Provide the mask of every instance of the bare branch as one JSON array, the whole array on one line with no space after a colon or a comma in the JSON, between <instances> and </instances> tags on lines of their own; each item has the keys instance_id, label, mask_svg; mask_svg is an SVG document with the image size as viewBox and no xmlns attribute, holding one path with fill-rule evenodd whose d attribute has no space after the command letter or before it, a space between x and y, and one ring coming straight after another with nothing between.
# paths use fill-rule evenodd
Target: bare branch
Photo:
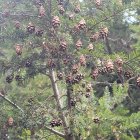
<instances>
[{"instance_id":1,"label":"bare branch","mask_svg":"<svg viewBox=\"0 0 140 140\"><path fill-rule=\"evenodd\" d=\"M45 126L46 129L55 134L61 137L65 138L65 135L62 133L53 129L49 127Z\"/></svg>"},{"instance_id":2,"label":"bare branch","mask_svg":"<svg viewBox=\"0 0 140 140\"><path fill-rule=\"evenodd\" d=\"M0 92L0 97L1 97L13 106L18 109L22 112L24 112L21 108L9 99L6 97Z\"/></svg>"},{"instance_id":3,"label":"bare branch","mask_svg":"<svg viewBox=\"0 0 140 140\"><path fill-rule=\"evenodd\" d=\"M53 90L55 98L57 103L58 111L60 112L60 116L63 122L64 127L66 135L69 135L70 132L69 131L67 122L64 114L62 110L62 104L60 99L60 95L57 84L55 81L56 81L55 74L53 69L51 69L49 70L50 76L50 78Z\"/></svg>"}]
</instances>

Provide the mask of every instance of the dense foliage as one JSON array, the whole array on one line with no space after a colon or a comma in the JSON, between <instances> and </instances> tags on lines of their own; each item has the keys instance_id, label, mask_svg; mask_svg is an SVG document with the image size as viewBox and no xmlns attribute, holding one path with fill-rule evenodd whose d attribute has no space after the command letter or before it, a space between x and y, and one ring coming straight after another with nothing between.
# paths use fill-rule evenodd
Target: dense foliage
<instances>
[{"instance_id":1,"label":"dense foliage","mask_svg":"<svg viewBox=\"0 0 140 140\"><path fill-rule=\"evenodd\" d=\"M85 0L81 1L77 0L9 0L0 0L0 75L1 79L0 88L0 136L1 140L57 140L61 139L72 140L136 140L140 139L140 74L140 51L139 47L140 43L140 15L139 9L140 5L139 0Z\"/></svg>"}]
</instances>

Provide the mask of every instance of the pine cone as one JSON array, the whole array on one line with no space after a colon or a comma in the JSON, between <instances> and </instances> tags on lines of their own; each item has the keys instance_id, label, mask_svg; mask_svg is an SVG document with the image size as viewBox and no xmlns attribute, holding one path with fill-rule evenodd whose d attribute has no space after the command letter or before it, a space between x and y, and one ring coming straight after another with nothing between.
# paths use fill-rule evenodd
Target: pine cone
<instances>
[{"instance_id":1,"label":"pine cone","mask_svg":"<svg viewBox=\"0 0 140 140\"><path fill-rule=\"evenodd\" d=\"M63 80L63 73L59 72L61 73L57 73L57 77L59 80Z\"/></svg>"},{"instance_id":2,"label":"pine cone","mask_svg":"<svg viewBox=\"0 0 140 140\"><path fill-rule=\"evenodd\" d=\"M95 3L97 7L101 6L101 0L95 0Z\"/></svg>"},{"instance_id":3,"label":"pine cone","mask_svg":"<svg viewBox=\"0 0 140 140\"><path fill-rule=\"evenodd\" d=\"M13 81L14 75L12 73L10 76L9 74L6 78L6 82L8 83L11 83Z\"/></svg>"},{"instance_id":4,"label":"pine cone","mask_svg":"<svg viewBox=\"0 0 140 140\"><path fill-rule=\"evenodd\" d=\"M86 28L86 23L84 19L82 19L78 24L79 29L81 29L81 30L85 28Z\"/></svg>"},{"instance_id":5,"label":"pine cone","mask_svg":"<svg viewBox=\"0 0 140 140\"><path fill-rule=\"evenodd\" d=\"M54 18L52 20L52 24L54 28L58 28L60 25L60 20L58 16L54 16Z\"/></svg>"},{"instance_id":6,"label":"pine cone","mask_svg":"<svg viewBox=\"0 0 140 140\"><path fill-rule=\"evenodd\" d=\"M97 32L90 37L90 41L93 42L97 41L99 38L100 33L98 32Z\"/></svg>"},{"instance_id":7,"label":"pine cone","mask_svg":"<svg viewBox=\"0 0 140 140\"><path fill-rule=\"evenodd\" d=\"M76 104L76 100L72 99L70 101L71 106L75 106Z\"/></svg>"},{"instance_id":8,"label":"pine cone","mask_svg":"<svg viewBox=\"0 0 140 140\"><path fill-rule=\"evenodd\" d=\"M17 55L21 55L22 53L22 48L20 44L17 44L15 48L16 52Z\"/></svg>"},{"instance_id":9,"label":"pine cone","mask_svg":"<svg viewBox=\"0 0 140 140\"><path fill-rule=\"evenodd\" d=\"M52 120L50 123L51 127L55 127L57 123L57 120Z\"/></svg>"},{"instance_id":10,"label":"pine cone","mask_svg":"<svg viewBox=\"0 0 140 140\"><path fill-rule=\"evenodd\" d=\"M124 76L128 79L130 79L133 75L133 73L129 71L125 71Z\"/></svg>"},{"instance_id":11,"label":"pine cone","mask_svg":"<svg viewBox=\"0 0 140 140\"><path fill-rule=\"evenodd\" d=\"M137 86L139 86L140 88L140 77L138 77L136 81L137 82Z\"/></svg>"},{"instance_id":12,"label":"pine cone","mask_svg":"<svg viewBox=\"0 0 140 140\"><path fill-rule=\"evenodd\" d=\"M39 9L39 17L41 17L45 16L45 8L41 5Z\"/></svg>"},{"instance_id":13,"label":"pine cone","mask_svg":"<svg viewBox=\"0 0 140 140\"><path fill-rule=\"evenodd\" d=\"M80 30L78 25L75 25L71 31L72 34L78 34Z\"/></svg>"},{"instance_id":14,"label":"pine cone","mask_svg":"<svg viewBox=\"0 0 140 140\"><path fill-rule=\"evenodd\" d=\"M68 16L69 20L73 20L74 18L74 14L69 14Z\"/></svg>"},{"instance_id":15,"label":"pine cone","mask_svg":"<svg viewBox=\"0 0 140 140\"><path fill-rule=\"evenodd\" d=\"M9 117L8 120L8 125L11 126L13 125L14 119L11 117Z\"/></svg>"},{"instance_id":16,"label":"pine cone","mask_svg":"<svg viewBox=\"0 0 140 140\"><path fill-rule=\"evenodd\" d=\"M95 79L98 77L99 73L98 69L96 69L92 71L91 76L94 80Z\"/></svg>"},{"instance_id":17,"label":"pine cone","mask_svg":"<svg viewBox=\"0 0 140 140\"><path fill-rule=\"evenodd\" d=\"M65 11L64 7L61 5L58 6L59 10L59 13L63 15Z\"/></svg>"},{"instance_id":18,"label":"pine cone","mask_svg":"<svg viewBox=\"0 0 140 140\"><path fill-rule=\"evenodd\" d=\"M76 78L80 80L82 80L84 77L84 75L80 73L81 74L77 74Z\"/></svg>"},{"instance_id":19,"label":"pine cone","mask_svg":"<svg viewBox=\"0 0 140 140\"><path fill-rule=\"evenodd\" d=\"M82 54L80 57L80 61L79 59L81 66L85 66L86 64L86 59L84 55Z\"/></svg>"},{"instance_id":20,"label":"pine cone","mask_svg":"<svg viewBox=\"0 0 140 140\"><path fill-rule=\"evenodd\" d=\"M22 76L18 75L16 75L15 78L16 81L22 81L23 80Z\"/></svg>"},{"instance_id":21,"label":"pine cone","mask_svg":"<svg viewBox=\"0 0 140 140\"><path fill-rule=\"evenodd\" d=\"M89 83L86 87L86 92L91 92L92 88L92 85L90 84Z\"/></svg>"},{"instance_id":22,"label":"pine cone","mask_svg":"<svg viewBox=\"0 0 140 140\"><path fill-rule=\"evenodd\" d=\"M21 22L17 21L15 23L15 28L18 29L20 28L20 23Z\"/></svg>"},{"instance_id":23,"label":"pine cone","mask_svg":"<svg viewBox=\"0 0 140 140\"><path fill-rule=\"evenodd\" d=\"M111 73L114 69L114 65L112 61L110 60L108 60L106 64L106 66L107 72Z\"/></svg>"},{"instance_id":24,"label":"pine cone","mask_svg":"<svg viewBox=\"0 0 140 140\"><path fill-rule=\"evenodd\" d=\"M35 34L36 36L41 37L42 37L43 33L43 30L39 28L37 30L36 28Z\"/></svg>"},{"instance_id":25,"label":"pine cone","mask_svg":"<svg viewBox=\"0 0 140 140\"><path fill-rule=\"evenodd\" d=\"M123 63L123 60L119 57L118 57L115 62L117 65L117 66L122 67Z\"/></svg>"},{"instance_id":26,"label":"pine cone","mask_svg":"<svg viewBox=\"0 0 140 140\"><path fill-rule=\"evenodd\" d=\"M72 74L76 74L78 72L79 66L76 64L72 66Z\"/></svg>"},{"instance_id":27,"label":"pine cone","mask_svg":"<svg viewBox=\"0 0 140 140\"><path fill-rule=\"evenodd\" d=\"M96 117L93 119L94 123L99 123L100 121L99 117Z\"/></svg>"},{"instance_id":28,"label":"pine cone","mask_svg":"<svg viewBox=\"0 0 140 140\"><path fill-rule=\"evenodd\" d=\"M123 71L122 67L118 67L117 69L117 73L120 75L121 75Z\"/></svg>"},{"instance_id":29,"label":"pine cone","mask_svg":"<svg viewBox=\"0 0 140 140\"><path fill-rule=\"evenodd\" d=\"M25 64L26 67L31 67L32 63L31 60L27 60Z\"/></svg>"},{"instance_id":30,"label":"pine cone","mask_svg":"<svg viewBox=\"0 0 140 140\"><path fill-rule=\"evenodd\" d=\"M101 28L99 33L101 38L105 39L108 35L108 28L107 27L103 27Z\"/></svg>"},{"instance_id":31,"label":"pine cone","mask_svg":"<svg viewBox=\"0 0 140 140\"><path fill-rule=\"evenodd\" d=\"M93 48L93 44L90 43L87 48L88 48L89 51L92 51L94 47Z\"/></svg>"},{"instance_id":32,"label":"pine cone","mask_svg":"<svg viewBox=\"0 0 140 140\"><path fill-rule=\"evenodd\" d=\"M100 74L104 75L105 74L108 72L106 67L103 67L98 69L99 73Z\"/></svg>"},{"instance_id":33,"label":"pine cone","mask_svg":"<svg viewBox=\"0 0 140 140\"><path fill-rule=\"evenodd\" d=\"M74 10L75 13L79 13L81 10L80 9L80 5L77 5Z\"/></svg>"},{"instance_id":34,"label":"pine cone","mask_svg":"<svg viewBox=\"0 0 140 140\"><path fill-rule=\"evenodd\" d=\"M31 23L29 23L27 27L27 32L31 34L35 31L35 26Z\"/></svg>"},{"instance_id":35,"label":"pine cone","mask_svg":"<svg viewBox=\"0 0 140 140\"><path fill-rule=\"evenodd\" d=\"M91 93L90 92L86 92L85 97L88 98L90 97Z\"/></svg>"},{"instance_id":36,"label":"pine cone","mask_svg":"<svg viewBox=\"0 0 140 140\"><path fill-rule=\"evenodd\" d=\"M67 47L67 45L66 41L61 41L59 46L60 50L61 51L65 51Z\"/></svg>"},{"instance_id":37,"label":"pine cone","mask_svg":"<svg viewBox=\"0 0 140 140\"><path fill-rule=\"evenodd\" d=\"M48 67L53 68L56 66L53 60L51 59L49 59L48 63Z\"/></svg>"},{"instance_id":38,"label":"pine cone","mask_svg":"<svg viewBox=\"0 0 140 140\"><path fill-rule=\"evenodd\" d=\"M66 76L66 82L67 84L71 84L73 79L71 74L70 74Z\"/></svg>"},{"instance_id":39,"label":"pine cone","mask_svg":"<svg viewBox=\"0 0 140 140\"><path fill-rule=\"evenodd\" d=\"M83 44L82 43L80 39L76 42L76 47L77 49L81 48Z\"/></svg>"}]
</instances>

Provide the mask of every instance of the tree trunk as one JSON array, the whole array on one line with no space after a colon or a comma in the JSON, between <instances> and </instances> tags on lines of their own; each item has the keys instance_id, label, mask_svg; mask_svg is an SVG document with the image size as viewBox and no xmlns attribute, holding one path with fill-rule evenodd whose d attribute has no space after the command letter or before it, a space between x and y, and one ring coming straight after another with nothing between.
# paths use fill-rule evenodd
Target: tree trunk
<instances>
[{"instance_id":1,"label":"tree trunk","mask_svg":"<svg viewBox=\"0 0 140 140\"><path fill-rule=\"evenodd\" d=\"M112 50L109 43L108 37L105 37L105 42L108 53L108 54L112 54Z\"/></svg>"},{"instance_id":2,"label":"tree trunk","mask_svg":"<svg viewBox=\"0 0 140 140\"><path fill-rule=\"evenodd\" d=\"M65 140L76 140L74 136L70 135L66 137Z\"/></svg>"}]
</instances>

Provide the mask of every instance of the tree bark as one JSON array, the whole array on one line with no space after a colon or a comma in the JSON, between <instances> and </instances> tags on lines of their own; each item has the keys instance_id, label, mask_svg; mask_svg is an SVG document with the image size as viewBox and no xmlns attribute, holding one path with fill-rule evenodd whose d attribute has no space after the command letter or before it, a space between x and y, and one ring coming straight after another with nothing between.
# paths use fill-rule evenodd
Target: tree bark
<instances>
[{"instance_id":1,"label":"tree bark","mask_svg":"<svg viewBox=\"0 0 140 140\"><path fill-rule=\"evenodd\" d=\"M53 69L49 69L50 78L52 86L52 87L54 94L55 99L56 99L58 110L60 113L60 117L63 123L65 133L66 137L65 139L68 140L75 140L71 138L71 132L69 127L65 116L63 111L62 110L63 106L62 108L62 104L60 99L60 95L56 81L55 74L54 70Z\"/></svg>"},{"instance_id":2,"label":"tree bark","mask_svg":"<svg viewBox=\"0 0 140 140\"><path fill-rule=\"evenodd\" d=\"M112 54L112 50L109 43L108 37L105 37L105 42L108 53L108 54Z\"/></svg>"}]
</instances>

